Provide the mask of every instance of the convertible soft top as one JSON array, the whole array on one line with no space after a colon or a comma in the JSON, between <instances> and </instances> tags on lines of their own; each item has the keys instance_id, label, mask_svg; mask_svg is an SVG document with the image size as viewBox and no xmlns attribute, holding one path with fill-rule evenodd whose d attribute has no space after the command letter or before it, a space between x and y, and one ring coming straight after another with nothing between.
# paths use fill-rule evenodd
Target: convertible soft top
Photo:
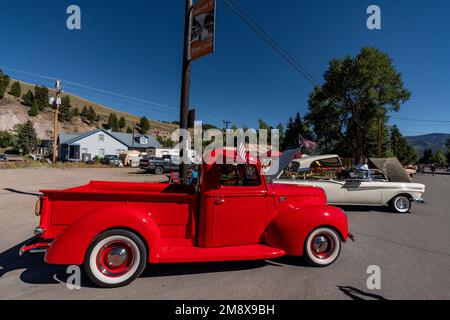
<instances>
[{"instance_id":1,"label":"convertible soft top","mask_svg":"<svg viewBox=\"0 0 450 320\"><path fill-rule=\"evenodd\" d=\"M406 183L412 182L412 179L405 170L397 158L393 157L394 158L370 158L370 160L376 168L384 172L388 178L390 182L408 182Z\"/></svg>"}]
</instances>

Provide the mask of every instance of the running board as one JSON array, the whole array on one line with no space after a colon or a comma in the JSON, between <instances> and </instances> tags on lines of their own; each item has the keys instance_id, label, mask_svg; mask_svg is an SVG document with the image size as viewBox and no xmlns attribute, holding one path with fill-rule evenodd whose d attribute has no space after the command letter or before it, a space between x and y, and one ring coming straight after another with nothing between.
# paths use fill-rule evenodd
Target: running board
<instances>
[{"instance_id":1,"label":"running board","mask_svg":"<svg viewBox=\"0 0 450 320\"><path fill-rule=\"evenodd\" d=\"M228 247L214 248L184 247L162 247L160 254L160 263L178 263L201 262L231 261L248 260L262 260L284 256L287 253L283 250L260 244L256 244L254 245L248 245Z\"/></svg>"}]
</instances>

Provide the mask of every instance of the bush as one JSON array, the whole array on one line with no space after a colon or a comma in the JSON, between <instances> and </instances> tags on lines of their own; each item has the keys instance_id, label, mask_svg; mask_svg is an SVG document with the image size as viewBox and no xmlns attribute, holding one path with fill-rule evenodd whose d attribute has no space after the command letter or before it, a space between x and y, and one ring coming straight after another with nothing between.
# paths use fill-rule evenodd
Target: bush
<instances>
[{"instance_id":1,"label":"bush","mask_svg":"<svg viewBox=\"0 0 450 320\"><path fill-rule=\"evenodd\" d=\"M14 136L11 132L7 131L0 131L0 148L7 148L13 146L14 140Z\"/></svg>"},{"instance_id":2,"label":"bush","mask_svg":"<svg viewBox=\"0 0 450 320\"><path fill-rule=\"evenodd\" d=\"M11 87L10 94L18 98L21 96L21 86L19 82L17 80L16 83L15 81Z\"/></svg>"}]
</instances>

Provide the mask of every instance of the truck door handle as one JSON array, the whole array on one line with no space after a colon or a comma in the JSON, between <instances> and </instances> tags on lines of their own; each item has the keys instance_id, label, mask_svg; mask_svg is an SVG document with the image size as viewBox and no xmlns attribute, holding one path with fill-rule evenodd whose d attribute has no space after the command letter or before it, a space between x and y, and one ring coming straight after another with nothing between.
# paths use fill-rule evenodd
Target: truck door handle
<instances>
[{"instance_id":1,"label":"truck door handle","mask_svg":"<svg viewBox=\"0 0 450 320\"><path fill-rule=\"evenodd\" d=\"M224 203L225 201L224 197L222 196L220 196L216 198L215 203L216 205L220 205Z\"/></svg>"}]
</instances>

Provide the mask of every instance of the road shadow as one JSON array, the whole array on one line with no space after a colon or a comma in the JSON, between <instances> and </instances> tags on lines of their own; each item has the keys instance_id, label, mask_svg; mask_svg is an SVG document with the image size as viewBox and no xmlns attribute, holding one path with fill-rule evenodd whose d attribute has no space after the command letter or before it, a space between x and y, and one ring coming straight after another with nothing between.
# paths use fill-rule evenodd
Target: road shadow
<instances>
[{"instance_id":1,"label":"road shadow","mask_svg":"<svg viewBox=\"0 0 450 320\"><path fill-rule=\"evenodd\" d=\"M385 298L383 296L371 293L365 292L356 288L349 286L337 286L339 290L349 297L353 300L389 300Z\"/></svg>"},{"instance_id":2,"label":"road shadow","mask_svg":"<svg viewBox=\"0 0 450 320\"><path fill-rule=\"evenodd\" d=\"M34 193L22 191L10 188L3 188L3 190L10 192L19 194L32 196L39 197L42 195L39 193Z\"/></svg>"},{"instance_id":3,"label":"road shadow","mask_svg":"<svg viewBox=\"0 0 450 320\"><path fill-rule=\"evenodd\" d=\"M8 273L18 270L23 270L20 276L20 280L28 284L51 284L66 283L70 274L67 273L67 266L48 265L44 261L44 253L19 255L20 248L30 240L29 239L1 253L0 254L0 279ZM281 266L284 264L297 264L301 259L288 258L284 259L280 259L248 261L215 262L195 263L160 264L148 265L140 278L165 277L184 275L192 275L210 273L230 272L257 269L268 265ZM82 268L81 279L81 286L87 288L99 288L91 282Z\"/></svg>"},{"instance_id":4,"label":"road shadow","mask_svg":"<svg viewBox=\"0 0 450 320\"><path fill-rule=\"evenodd\" d=\"M42 253L22 256L19 255L19 251L22 246L30 240L27 240L1 253L0 254L0 279L7 273L17 270L25 270L21 273L20 278L23 282L31 284L54 284L59 282L53 277L56 275L62 276L67 268L59 266L53 266L45 264Z\"/></svg>"},{"instance_id":5,"label":"road shadow","mask_svg":"<svg viewBox=\"0 0 450 320\"><path fill-rule=\"evenodd\" d=\"M381 207L375 206L377 207L369 206L336 206L347 212L367 213L376 214L395 214L392 210L392 209L387 206L379 206Z\"/></svg>"}]
</instances>

